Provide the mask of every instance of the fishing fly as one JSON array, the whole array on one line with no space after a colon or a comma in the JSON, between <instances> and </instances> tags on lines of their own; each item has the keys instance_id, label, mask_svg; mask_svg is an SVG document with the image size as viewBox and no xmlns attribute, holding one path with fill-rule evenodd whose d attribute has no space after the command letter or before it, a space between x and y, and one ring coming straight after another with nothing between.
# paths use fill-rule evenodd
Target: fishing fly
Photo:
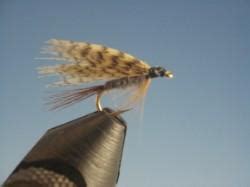
<instances>
[{"instance_id":1,"label":"fishing fly","mask_svg":"<svg viewBox=\"0 0 250 187\"><path fill-rule=\"evenodd\" d=\"M143 61L131 55L115 49L106 47L102 45L82 42L77 42L66 40L51 39L47 42L48 46L42 52L51 55L45 59L65 62L65 63L48 66L39 67L39 73L45 75L59 75L62 79L59 81L52 83L51 86L59 86L78 85L84 83L90 83L98 81L106 81L102 84L79 89L68 90L52 96L53 109L62 108L79 102L92 96L96 95L96 107L98 111L102 111L101 99L103 95L109 91L117 89L125 90L130 87L135 87L136 89L130 93L132 102L142 99L144 97L153 78L162 77L172 78L173 76L172 72L162 67L152 67Z\"/></svg>"}]
</instances>

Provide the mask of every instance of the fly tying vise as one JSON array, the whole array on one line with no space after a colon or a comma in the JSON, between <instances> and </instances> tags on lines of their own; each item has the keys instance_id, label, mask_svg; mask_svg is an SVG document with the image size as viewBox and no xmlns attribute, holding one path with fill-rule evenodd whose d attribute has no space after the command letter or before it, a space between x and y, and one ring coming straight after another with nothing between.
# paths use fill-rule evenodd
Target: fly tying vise
<instances>
[{"instance_id":1,"label":"fly tying vise","mask_svg":"<svg viewBox=\"0 0 250 187\"><path fill-rule=\"evenodd\" d=\"M39 73L47 75L59 75L63 80L50 84L53 86L59 86L76 85L84 83L99 81L106 81L105 83L100 85L66 91L62 93L51 96L53 107L55 109L65 107L85 99L96 94L96 107L98 111L102 111L101 100L101 96L106 92L115 89L125 89L132 86L136 87L136 91L130 94L133 96L133 101L138 100L145 96L146 93L152 78L163 77L172 78L173 76L172 72L161 67L152 67L141 60L138 59L129 54L122 52L118 50L106 47L101 45L63 40L52 39L48 41L48 45L43 52L52 56L45 59L60 61L66 61L66 64L59 64L51 66L39 67Z\"/></svg>"}]
</instances>

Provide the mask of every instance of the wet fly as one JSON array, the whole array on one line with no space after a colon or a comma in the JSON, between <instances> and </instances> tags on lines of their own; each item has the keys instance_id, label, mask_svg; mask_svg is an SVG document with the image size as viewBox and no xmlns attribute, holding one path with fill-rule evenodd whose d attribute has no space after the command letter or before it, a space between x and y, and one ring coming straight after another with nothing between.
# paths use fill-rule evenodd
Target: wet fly
<instances>
[{"instance_id":1,"label":"wet fly","mask_svg":"<svg viewBox=\"0 0 250 187\"><path fill-rule=\"evenodd\" d=\"M39 67L39 74L50 75L57 75L63 79L60 80L51 84L51 86L57 86L78 85L84 83L100 81L106 81L102 84L84 88L69 90L52 96L53 109L66 107L95 95L96 97L96 107L98 111L102 111L101 98L103 94L111 90L117 89L124 90L133 86L136 88L131 94L133 99L133 102L144 97L150 84L152 78L163 77L172 78L173 76L172 72L162 67L152 67L143 61L138 59L131 55L115 49L106 47L102 45L82 42L77 42L65 40L52 39L48 41L48 45L42 52L51 56L45 59L65 62L65 63L49 66Z\"/></svg>"}]
</instances>

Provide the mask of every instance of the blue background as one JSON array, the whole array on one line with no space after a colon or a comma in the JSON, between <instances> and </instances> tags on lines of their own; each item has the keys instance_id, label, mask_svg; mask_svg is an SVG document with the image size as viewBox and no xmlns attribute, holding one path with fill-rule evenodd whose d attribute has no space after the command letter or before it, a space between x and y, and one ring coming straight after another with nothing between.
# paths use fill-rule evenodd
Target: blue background
<instances>
[{"instance_id":1,"label":"blue background","mask_svg":"<svg viewBox=\"0 0 250 187\"><path fill-rule=\"evenodd\" d=\"M145 103L143 121L138 120L133 112L123 115L128 123L128 131L118 187L148 187L155 186L163 187L167 186L176 187L250 187L250 103L249 99L250 87L250 2L246 0L198 0L134 1L130 0L124 1L88 1L82 0L66 1L2 0L0 4L0 136L0 184L5 179L47 129L79 117L95 110L92 99L58 112L50 112L44 105L48 90L44 86L52 80L48 78L39 79L35 68L48 63L35 60L39 53L44 41L53 38L67 39L104 44L108 46L123 50L135 55L152 65L160 65L172 70L176 74L173 80L157 79L152 82Z\"/></svg>"}]
</instances>

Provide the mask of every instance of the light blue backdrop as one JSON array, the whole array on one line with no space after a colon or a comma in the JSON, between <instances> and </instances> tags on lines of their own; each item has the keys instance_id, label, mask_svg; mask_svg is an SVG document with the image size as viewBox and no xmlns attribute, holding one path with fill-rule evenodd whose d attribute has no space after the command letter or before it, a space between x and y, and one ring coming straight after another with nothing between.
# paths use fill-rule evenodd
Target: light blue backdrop
<instances>
[{"instance_id":1,"label":"light blue backdrop","mask_svg":"<svg viewBox=\"0 0 250 187\"><path fill-rule=\"evenodd\" d=\"M155 1L137 0L118 1L76 0L72 1L50 0L37 1L31 0L1 0L0 5L0 154L0 184L9 174L44 133L47 129L94 111L93 99L59 112L50 112L44 105L46 94L49 90L44 87L52 79L39 79L35 69L44 63L33 59L40 56L39 51L45 41L51 38L59 38L100 43L129 52L153 65L160 65L170 69L176 74L173 80L159 79L153 81L148 93L145 105L143 121L141 127L135 114L130 112L124 116L128 123L128 132L118 187L185 187L250 187L250 102L249 98L250 88L250 2L246 0L177 0Z\"/></svg>"}]
</instances>

